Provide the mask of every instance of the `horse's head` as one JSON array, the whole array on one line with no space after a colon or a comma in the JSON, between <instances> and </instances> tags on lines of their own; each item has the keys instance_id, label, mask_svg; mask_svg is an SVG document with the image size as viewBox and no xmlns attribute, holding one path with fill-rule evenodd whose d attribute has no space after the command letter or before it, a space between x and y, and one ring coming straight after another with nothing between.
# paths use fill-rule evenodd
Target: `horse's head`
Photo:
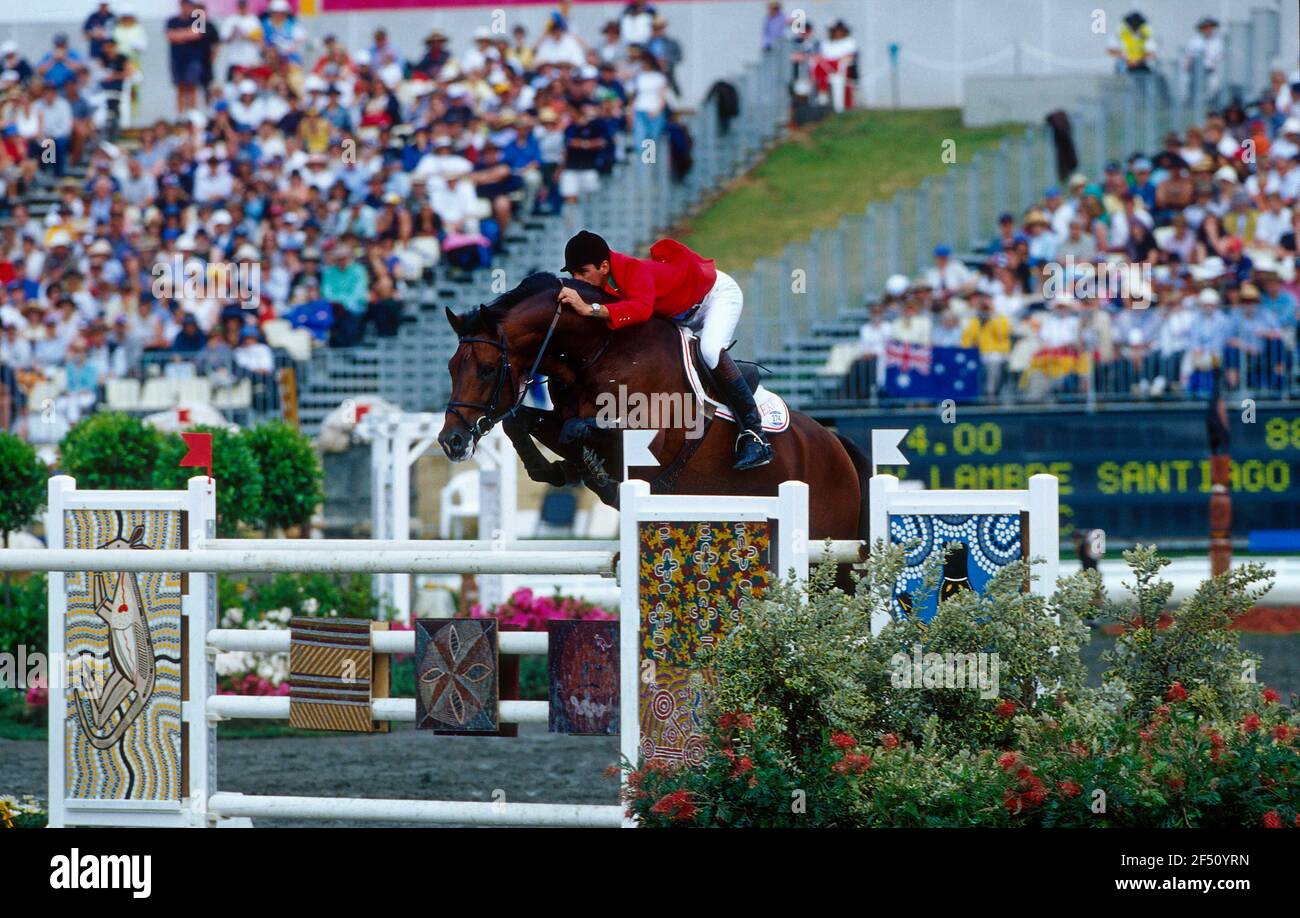
<instances>
[{"instance_id":1,"label":"horse's head","mask_svg":"<svg viewBox=\"0 0 1300 918\"><path fill-rule=\"evenodd\" d=\"M520 382L518 374L527 372L527 367L517 368L511 358L509 341L498 317L488 308L480 307L464 315L458 315L448 308L446 312L449 323L458 336L458 345L448 364L452 385L444 425L438 440L448 458L458 462L470 457L477 442L515 403Z\"/></svg>"}]
</instances>

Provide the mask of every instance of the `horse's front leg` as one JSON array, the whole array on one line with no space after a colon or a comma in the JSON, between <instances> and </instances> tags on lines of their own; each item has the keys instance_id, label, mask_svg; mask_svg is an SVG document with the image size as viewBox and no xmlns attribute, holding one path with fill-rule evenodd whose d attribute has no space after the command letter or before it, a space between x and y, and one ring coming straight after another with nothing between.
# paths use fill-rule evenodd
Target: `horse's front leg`
<instances>
[{"instance_id":1,"label":"horse's front leg","mask_svg":"<svg viewBox=\"0 0 1300 918\"><path fill-rule=\"evenodd\" d=\"M531 480L559 487L571 486L581 481L580 469L573 461L566 459L555 461L548 460L536 445L533 434L541 433L545 444L548 438L538 428L555 426L554 438L558 441L559 419L546 417L554 413L526 407L502 422L502 426L520 458Z\"/></svg>"}]
</instances>

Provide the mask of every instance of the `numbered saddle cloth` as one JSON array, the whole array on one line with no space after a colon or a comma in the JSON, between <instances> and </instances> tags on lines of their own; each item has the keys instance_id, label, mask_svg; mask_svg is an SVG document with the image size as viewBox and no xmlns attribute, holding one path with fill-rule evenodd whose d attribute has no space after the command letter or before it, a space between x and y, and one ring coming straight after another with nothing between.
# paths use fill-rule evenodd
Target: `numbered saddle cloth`
<instances>
[{"instance_id":1,"label":"numbered saddle cloth","mask_svg":"<svg viewBox=\"0 0 1300 918\"><path fill-rule=\"evenodd\" d=\"M750 385L761 420L763 431L770 433L779 433L786 430L790 423L790 409L782 397L768 389L757 381L757 368L752 364L738 362L746 381ZM682 357L688 381L697 400L712 407L718 417L734 423L736 419L730 408L707 391L697 362L700 358L695 342L695 336L689 328L679 325L678 330L681 337Z\"/></svg>"}]
</instances>

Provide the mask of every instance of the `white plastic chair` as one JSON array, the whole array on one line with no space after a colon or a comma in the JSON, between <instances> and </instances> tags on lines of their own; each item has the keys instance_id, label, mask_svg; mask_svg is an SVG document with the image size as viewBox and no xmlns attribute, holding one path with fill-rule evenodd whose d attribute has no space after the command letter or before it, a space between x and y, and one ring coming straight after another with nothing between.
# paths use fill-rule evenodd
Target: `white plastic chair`
<instances>
[{"instance_id":1,"label":"white plastic chair","mask_svg":"<svg viewBox=\"0 0 1300 918\"><path fill-rule=\"evenodd\" d=\"M476 469L461 472L453 476L440 494L439 525L439 538L444 539L453 539L453 522L470 519L477 521L479 513L479 473ZM457 527L463 531L464 526L461 522Z\"/></svg>"},{"instance_id":2,"label":"white plastic chair","mask_svg":"<svg viewBox=\"0 0 1300 918\"><path fill-rule=\"evenodd\" d=\"M139 380L132 378L117 378L107 380L105 387L105 395L106 407L112 410L129 412L139 408L141 393L141 386Z\"/></svg>"}]
</instances>

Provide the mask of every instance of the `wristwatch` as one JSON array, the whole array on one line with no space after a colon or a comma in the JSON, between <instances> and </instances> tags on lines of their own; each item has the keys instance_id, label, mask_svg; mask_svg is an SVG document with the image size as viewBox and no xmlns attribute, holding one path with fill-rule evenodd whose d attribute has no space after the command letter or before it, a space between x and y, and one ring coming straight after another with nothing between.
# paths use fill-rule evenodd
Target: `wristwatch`
<instances>
[{"instance_id":1,"label":"wristwatch","mask_svg":"<svg viewBox=\"0 0 1300 918\"><path fill-rule=\"evenodd\" d=\"M602 304L592 304L593 316L598 318L602 316L602 312L604 308Z\"/></svg>"}]
</instances>

